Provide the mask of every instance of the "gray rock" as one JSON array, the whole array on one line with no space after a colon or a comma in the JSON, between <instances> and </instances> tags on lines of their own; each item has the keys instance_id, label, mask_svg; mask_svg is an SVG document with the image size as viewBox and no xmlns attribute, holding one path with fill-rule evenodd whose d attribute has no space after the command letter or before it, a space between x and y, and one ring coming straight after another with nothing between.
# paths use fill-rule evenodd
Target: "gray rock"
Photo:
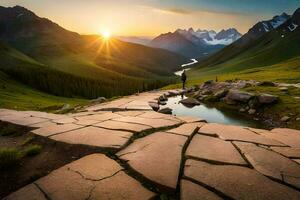
<instances>
[{"instance_id":1,"label":"gray rock","mask_svg":"<svg viewBox=\"0 0 300 200\"><path fill-rule=\"evenodd\" d=\"M252 108L256 109L257 108L261 106L261 103L260 103L258 98L256 97L252 98L251 98L248 103L249 107Z\"/></svg>"},{"instance_id":2,"label":"gray rock","mask_svg":"<svg viewBox=\"0 0 300 200\"><path fill-rule=\"evenodd\" d=\"M249 109L248 113L251 115L255 114L256 112L256 110L254 109Z\"/></svg>"},{"instance_id":3,"label":"gray rock","mask_svg":"<svg viewBox=\"0 0 300 200\"><path fill-rule=\"evenodd\" d=\"M200 105L200 103L197 99L189 97L189 98L184 99L178 102L183 104L185 105L190 106Z\"/></svg>"},{"instance_id":4,"label":"gray rock","mask_svg":"<svg viewBox=\"0 0 300 200\"><path fill-rule=\"evenodd\" d=\"M277 89L281 90L279 91L287 92L288 90L288 88L286 87L281 87Z\"/></svg>"},{"instance_id":5,"label":"gray rock","mask_svg":"<svg viewBox=\"0 0 300 200\"><path fill-rule=\"evenodd\" d=\"M164 94L159 97L159 101L167 101L168 100L167 95Z\"/></svg>"},{"instance_id":6,"label":"gray rock","mask_svg":"<svg viewBox=\"0 0 300 200\"><path fill-rule=\"evenodd\" d=\"M286 122L290 120L290 117L289 116L285 116L280 119L282 122Z\"/></svg>"},{"instance_id":7,"label":"gray rock","mask_svg":"<svg viewBox=\"0 0 300 200\"><path fill-rule=\"evenodd\" d=\"M277 85L273 82L268 81L264 81L259 83L256 85L263 86L272 86L273 87Z\"/></svg>"},{"instance_id":8,"label":"gray rock","mask_svg":"<svg viewBox=\"0 0 300 200\"><path fill-rule=\"evenodd\" d=\"M99 97L96 99L91 100L92 103L102 103L106 101L106 98L104 97Z\"/></svg>"},{"instance_id":9,"label":"gray rock","mask_svg":"<svg viewBox=\"0 0 300 200\"><path fill-rule=\"evenodd\" d=\"M242 108L238 110L240 111L238 112L246 112L246 109Z\"/></svg>"},{"instance_id":10,"label":"gray rock","mask_svg":"<svg viewBox=\"0 0 300 200\"><path fill-rule=\"evenodd\" d=\"M166 114L172 114L172 109L168 107L164 108L163 108L158 111L159 113Z\"/></svg>"},{"instance_id":11,"label":"gray rock","mask_svg":"<svg viewBox=\"0 0 300 200\"><path fill-rule=\"evenodd\" d=\"M212 90L210 89L206 89L202 90L201 94L204 95L208 95L212 94Z\"/></svg>"},{"instance_id":12,"label":"gray rock","mask_svg":"<svg viewBox=\"0 0 300 200\"><path fill-rule=\"evenodd\" d=\"M300 121L300 118L296 118L296 121Z\"/></svg>"},{"instance_id":13,"label":"gray rock","mask_svg":"<svg viewBox=\"0 0 300 200\"><path fill-rule=\"evenodd\" d=\"M221 98L225 97L227 95L228 91L229 90L223 89L219 91L217 91L214 95L215 97L220 99Z\"/></svg>"},{"instance_id":14,"label":"gray rock","mask_svg":"<svg viewBox=\"0 0 300 200\"><path fill-rule=\"evenodd\" d=\"M71 108L72 107L68 104L64 104L62 108L60 109L63 110L67 110Z\"/></svg>"},{"instance_id":15,"label":"gray rock","mask_svg":"<svg viewBox=\"0 0 300 200\"><path fill-rule=\"evenodd\" d=\"M254 97L254 94L250 93L237 90L230 90L227 95L226 98L230 100L242 102L246 103L247 102L253 97Z\"/></svg>"},{"instance_id":16,"label":"gray rock","mask_svg":"<svg viewBox=\"0 0 300 200\"><path fill-rule=\"evenodd\" d=\"M158 111L160 107L159 107L158 103L154 102L149 102L149 105L154 111Z\"/></svg>"},{"instance_id":17,"label":"gray rock","mask_svg":"<svg viewBox=\"0 0 300 200\"><path fill-rule=\"evenodd\" d=\"M270 104L275 102L278 101L278 96L267 94L260 94L258 97L258 101L263 104Z\"/></svg>"}]
</instances>

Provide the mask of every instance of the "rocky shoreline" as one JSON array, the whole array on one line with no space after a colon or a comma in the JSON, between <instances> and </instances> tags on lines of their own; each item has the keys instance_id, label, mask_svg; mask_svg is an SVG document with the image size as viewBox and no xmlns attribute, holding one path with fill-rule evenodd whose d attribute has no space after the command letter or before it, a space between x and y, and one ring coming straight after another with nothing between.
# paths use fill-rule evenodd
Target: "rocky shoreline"
<instances>
[{"instance_id":1,"label":"rocky shoreline","mask_svg":"<svg viewBox=\"0 0 300 200\"><path fill-rule=\"evenodd\" d=\"M284 94L288 94L289 87L300 88L300 84L292 84L269 82L266 81L262 82L251 80L240 80L236 81L229 81L223 82L207 81L203 84L194 86L185 90L180 90L170 91L158 98L158 102L150 102L154 110L166 114L171 114L172 110L168 108L160 109L160 105L165 105L167 98L179 95L184 95L188 98L179 101L188 107L192 107L203 103L216 108L242 114L246 117L253 120L258 121L267 129L271 129L275 127L287 127L291 119L295 121L300 121L300 117L292 113L282 116L282 113L275 113L265 112L271 107L280 102L283 103L279 96L263 92L256 91L254 92L247 92L246 89L252 87L272 87L276 88Z\"/></svg>"}]
</instances>

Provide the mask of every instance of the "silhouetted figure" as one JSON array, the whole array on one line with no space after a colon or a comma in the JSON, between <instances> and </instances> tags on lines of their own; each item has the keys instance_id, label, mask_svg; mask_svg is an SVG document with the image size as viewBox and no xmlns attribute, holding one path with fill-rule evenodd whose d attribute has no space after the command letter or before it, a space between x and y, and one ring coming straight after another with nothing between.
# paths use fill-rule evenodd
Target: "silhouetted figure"
<instances>
[{"instance_id":1,"label":"silhouetted figure","mask_svg":"<svg viewBox=\"0 0 300 200\"><path fill-rule=\"evenodd\" d=\"M216 76L215 82L218 82L218 77Z\"/></svg>"},{"instance_id":2,"label":"silhouetted figure","mask_svg":"<svg viewBox=\"0 0 300 200\"><path fill-rule=\"evenodd\" d=\"M187 77L185 71L185 69L181 75L181 79L183 84L183 89L185 89L185 86Z\"/></svg>"}]
</instances>

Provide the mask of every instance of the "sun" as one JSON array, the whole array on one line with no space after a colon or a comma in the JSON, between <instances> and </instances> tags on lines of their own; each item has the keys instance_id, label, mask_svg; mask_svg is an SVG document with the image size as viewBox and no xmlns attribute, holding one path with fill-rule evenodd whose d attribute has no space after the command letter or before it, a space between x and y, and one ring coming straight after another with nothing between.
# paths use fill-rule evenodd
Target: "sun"
<instances>
[{"instance_id":1,"label":"sun","mask_svg":"<svg viewBox=\"0 0 300 200\"><path fill-rule=\"evenodd\" d=\"M102 37L107 40L109 40L111 36L111 32L108 30L103 30L101 33Z\"/></svg>"}]
</instances>

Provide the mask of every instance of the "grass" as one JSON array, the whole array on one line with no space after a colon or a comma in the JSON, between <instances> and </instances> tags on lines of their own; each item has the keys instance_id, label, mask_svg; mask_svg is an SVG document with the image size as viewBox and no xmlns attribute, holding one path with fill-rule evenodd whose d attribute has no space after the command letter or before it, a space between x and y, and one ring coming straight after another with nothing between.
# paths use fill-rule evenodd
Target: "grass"
<instances>
[{"instance_id":1,"label":"grass","mask_svg":"<svg viewBox=\"0 0 300 200\"><path fill-rule=\"evenodd\" d=\"M22 157L22 154L18 149L14 148L0 148L0 168L7 168L12 167L17 165Z\"/></svg>"},{"instance_id":2,"label":"grass","mask_svg":"<svg viewBox=\"0 0 300 200\"><path fill-rule=\"evenodd\" d=\"M77 98L68 98L60 97L41 92L37 90L31 88L11 79L10 77L0 71L0 107L5 108L20 110L38 110L52 112L57 110L61 108L64 104L68 104L72 107L79 105L84 105L88 103L88 100Z\"/></svg>"},{"instance_id":3,"label":"grass","mask_svg":"<svg viewBox=\"0 0 300 200\"><path fill-rule=\"evenodd\" d=\"M25 148L27 149L23 150L24 155L29 156L34 156L40 153L42 149L42 146L40 145L31 145L27 147Z\"/></svg>"}]
</instances>

